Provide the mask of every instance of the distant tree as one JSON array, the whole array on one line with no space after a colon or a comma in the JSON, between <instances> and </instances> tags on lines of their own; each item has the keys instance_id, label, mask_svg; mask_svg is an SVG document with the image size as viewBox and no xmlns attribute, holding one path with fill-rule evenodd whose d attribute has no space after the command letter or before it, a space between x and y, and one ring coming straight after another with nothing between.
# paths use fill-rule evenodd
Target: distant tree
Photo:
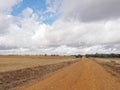
<instances>
[{"instance_id":1,"label":"distant tree","mask_svg":"<svg viewBox=\"0 0 120 90\"><path fill-rule=\"evenodd\" d=\"M47 54L43 55L46 56L47 56Z\"/></svg>"},{"instance_id":2,"label":"distant tree","mask_svg":"<svg viewBox=\"0 0 120 90\"><path fill-rule=\"evenodd\" d=\"M79 54L74 56L77 58L81 58L83 56Z\"/></svg>"}]
</instances>

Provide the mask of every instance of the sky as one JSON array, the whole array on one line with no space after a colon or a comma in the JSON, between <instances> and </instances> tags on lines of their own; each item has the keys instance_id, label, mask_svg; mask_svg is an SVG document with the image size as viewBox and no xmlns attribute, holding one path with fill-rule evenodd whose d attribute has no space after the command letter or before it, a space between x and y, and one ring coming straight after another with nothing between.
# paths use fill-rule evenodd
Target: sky
<instances>
[{"instance_id":1,"label":"sky","mask_svg":"<svg viewBox=\"0 0 120 90\"><path fill-rule=\"evenodd\" d=\"M105 53L120 53L120 0L1 0L0 3L0 54L34 54L34 55L39 54L56 54L63 55L84 54Z\"/></svg>"}]
</instances>

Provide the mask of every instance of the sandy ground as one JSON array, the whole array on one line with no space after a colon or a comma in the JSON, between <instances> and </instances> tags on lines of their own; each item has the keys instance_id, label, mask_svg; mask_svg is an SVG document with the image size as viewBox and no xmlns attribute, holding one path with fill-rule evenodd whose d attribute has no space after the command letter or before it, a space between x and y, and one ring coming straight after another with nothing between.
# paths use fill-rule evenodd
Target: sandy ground
<instances>
[{"instance_id":1,"label":"sandy ground","mask_svg":"<svg viewBox=\"0 0 120 90\"><path fill-rule=\"evenodd\" d=\"M114 77L110 74L102 67L98 64L96 63L92 60L88 59L84 57L83 59L82 57L82 60L74 64L60 70L56 72L52 75L45 78L43 80L37 81L33 83L26 85L18 90L120 90L120 82Z\"/></svg>"}]
</instances>

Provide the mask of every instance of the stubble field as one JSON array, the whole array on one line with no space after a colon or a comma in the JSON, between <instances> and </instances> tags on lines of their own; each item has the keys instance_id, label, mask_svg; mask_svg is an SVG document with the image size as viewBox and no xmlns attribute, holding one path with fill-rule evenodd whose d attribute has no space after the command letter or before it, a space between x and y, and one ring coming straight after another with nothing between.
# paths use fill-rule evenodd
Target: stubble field
<instances>
[{"instance_id":1,"label":"stubble field","mask_svg":"<svg viewBox=\"0 0 120 90\"><path fill-rule=\"evenodd\" d=\"M39 66L47 65L52 64L63 62L73 61L76 60L74 57L66 56L0 56L0 72L4 72L17 70L21 69L34 67Z\"/></svg>"},{"instance_id":2,"label":"stubble field","mask_svg":"<svg viewBox=\"0 0 120 90\"><path fill-rule=\"evenodd\" d=\"M43 77L44 77L62 68L78 61L79 60L75 58L70 56L0 56L0 90L10 90L22 85L29 82L33 80L40 79Z\"/></svg>"}]
</instances>

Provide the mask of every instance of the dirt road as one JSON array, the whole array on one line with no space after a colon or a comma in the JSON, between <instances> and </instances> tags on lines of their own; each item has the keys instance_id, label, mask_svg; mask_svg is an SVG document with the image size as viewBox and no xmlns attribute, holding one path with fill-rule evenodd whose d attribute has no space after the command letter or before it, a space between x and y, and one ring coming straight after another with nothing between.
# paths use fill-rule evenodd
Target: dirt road
<instances>
[{"instance_id":1,"label":"dirt road","mask_svg":"<svg viewBox=\"0 0 120 90\"><path fill-rule=\"evenodd\" d=\"M113 76L104 70L104 68L99 65L92 60L88 59L84 57L83 56L82 60L74 64L60 70L56 72L50 76L45 78L42 80L35 82L31 84L29 84L20 89L21 90L120 90L120 81L116 80Z\"/></svg>"}]
</instances>

